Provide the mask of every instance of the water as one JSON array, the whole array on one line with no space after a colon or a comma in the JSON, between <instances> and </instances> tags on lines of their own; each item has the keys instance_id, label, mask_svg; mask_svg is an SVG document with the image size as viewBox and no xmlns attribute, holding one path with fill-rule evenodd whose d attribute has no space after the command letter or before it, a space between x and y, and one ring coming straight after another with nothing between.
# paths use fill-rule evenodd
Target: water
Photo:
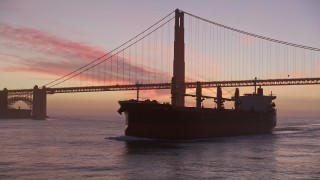
<instances>
[{"instance_id":1,"label":"water","mask_svg":"<svg viewBox=\"0 0 320 180\"><path fill-rule=\"evenodd\" d=\"M234 179L320 179L320 119L307 119L279 118L278 125L273 134L265 135L245 136L226 138L218 138L202 141L157 141L137 139L123 136L124 119L116 118L58 117L44 121L22 120L0 120L0 179L217 179L221 178Z\"/></svg>"}]
</instances>

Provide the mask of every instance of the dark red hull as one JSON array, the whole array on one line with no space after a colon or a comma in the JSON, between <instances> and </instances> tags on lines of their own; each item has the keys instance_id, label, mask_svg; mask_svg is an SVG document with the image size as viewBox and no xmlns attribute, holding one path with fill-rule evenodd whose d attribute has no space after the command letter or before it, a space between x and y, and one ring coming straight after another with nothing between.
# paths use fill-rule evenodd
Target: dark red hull
<instances>
[{"instance_id":1,"label":"dark red hull","mask_svg":"<svg viewBox=\"0 0 320 180\"><path fill-rule=\"evenodd\" d=\"M126 125L125 134L131 136L154 139L178 140L207 139L217 137L267 133L271 133L276 125L276 114L275 110L263 113L255 112L244 112L232 110L221 110L205 108L200 109L184 107L173 107L168 104L147 103L134 101L121 101L119 112L124 112L126 116Z\"/></svg>"}]
</instances>

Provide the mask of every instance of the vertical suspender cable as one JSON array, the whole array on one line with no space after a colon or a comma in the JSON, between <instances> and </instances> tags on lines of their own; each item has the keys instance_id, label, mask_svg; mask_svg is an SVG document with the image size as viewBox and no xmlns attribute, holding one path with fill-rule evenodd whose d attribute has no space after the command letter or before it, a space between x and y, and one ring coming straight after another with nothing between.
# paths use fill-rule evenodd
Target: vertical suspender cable
<instances>
[{"instance_id":1,"label":"vertical suspender cable","mask_svg":"<svg viewBox=\"0 0 320 180\"><path fill-rule=\"evenodd\" d=\"M128 71L129 77L127 78L129 78L128 82L131 83L131 46L128 50Z\"/></svg>"},{"instance_id":2,"label":"vertical suspender cable","mask_svg":"<svg viewBox=\"0 0 320 180\"><path fill-rule=\"evenodd\" d=\"M123 85L125 81L124 76L125 78L124 71L125 71L124 64L125 60L124 59L124 49L122 52L122 83Z\"/></svg>"}]
</instances>

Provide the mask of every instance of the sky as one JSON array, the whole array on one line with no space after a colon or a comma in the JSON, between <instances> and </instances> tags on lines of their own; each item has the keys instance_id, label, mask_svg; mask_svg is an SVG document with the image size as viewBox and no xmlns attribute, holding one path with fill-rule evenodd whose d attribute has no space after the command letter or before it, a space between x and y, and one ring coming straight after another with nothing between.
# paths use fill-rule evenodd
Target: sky
<instances>
[{"instance_id":1,"label":"sky","mask_svg":"<svg viewBox=\"0 0 320 180\"><path fill-rule=\"evenodd\" d=\"M0 0L0 89L6 88L10 89L31 88L35 85L43 85L85 64L118 46L154 23L177 8L204 18L232 27L257 34L288 42L319 48L320 44L320 25L319 21L320 13L320 2L316 0L301 1L297 0L272 0L268 1L256 0L202 0L198 1L184 0L165 0L161 1L149 0L138 0L134 1L126 0L95 0L91 1L79 0L52 0ZM135 92L102 92L96 93L59 94L48 96L48 115L65 114L80 114L110 116L117 116L116 112L118 107L117 101L123 99L130 99L135 97ZM320 85L305 86L266 87L265 92L272 92L278 96L276 102L279 115L284 116L320 117ZM169 90L155 91L142 91L142 97L156 98L163 101L170 101ZM251 92L252 88L241 88L240 92ZM194 104L194 100L188 97L188 104ZM210 89L205 93L214 93ZM230 92L233 88L226 88Z\"/></svg>"}]
</instances>

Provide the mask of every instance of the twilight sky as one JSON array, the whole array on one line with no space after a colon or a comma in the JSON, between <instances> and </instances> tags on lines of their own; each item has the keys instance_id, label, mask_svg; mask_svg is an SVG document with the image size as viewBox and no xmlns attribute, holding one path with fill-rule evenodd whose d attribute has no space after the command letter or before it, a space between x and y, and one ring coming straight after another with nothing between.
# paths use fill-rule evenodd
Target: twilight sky
<instances>
[{"instance_id":1,"label":"twilight sky","mask_svg":"<svg viewBox=\"0 0 320 180\"><path fill-rule=\"evenodd\" d=\"M0 88L14 89L19 88L32 88L35 84L42 85L55 79L105 53L126 41L177 8L228 26L288 42L319 48L320 44L320 1L314 0L301 1L291 0L273 0L269 1L255 0L231 1L206 0L194 1L188 0L162 1L138 0L134 1L126 0L97 0L91 1L79 0L57 1L43 0L0 0ZM101 93L87 93L56 95L48 97L48 109L49 115L62 113L85 114L114 115L118 107L116 101L120 99L134 98L135 92L105 92ZM265 88L266 93L272 91L278 96L277 101L279 115L286 116L320 116L320 86L291 86L289 87L271 87ZM158 96L159 100L169 101L169 91L149 91L142 94L145 98ZM241 92L251 92L251 88L242 88ZM193 99L189 99L190 103L194 104Z\"/></svg>"}]
</instances>

